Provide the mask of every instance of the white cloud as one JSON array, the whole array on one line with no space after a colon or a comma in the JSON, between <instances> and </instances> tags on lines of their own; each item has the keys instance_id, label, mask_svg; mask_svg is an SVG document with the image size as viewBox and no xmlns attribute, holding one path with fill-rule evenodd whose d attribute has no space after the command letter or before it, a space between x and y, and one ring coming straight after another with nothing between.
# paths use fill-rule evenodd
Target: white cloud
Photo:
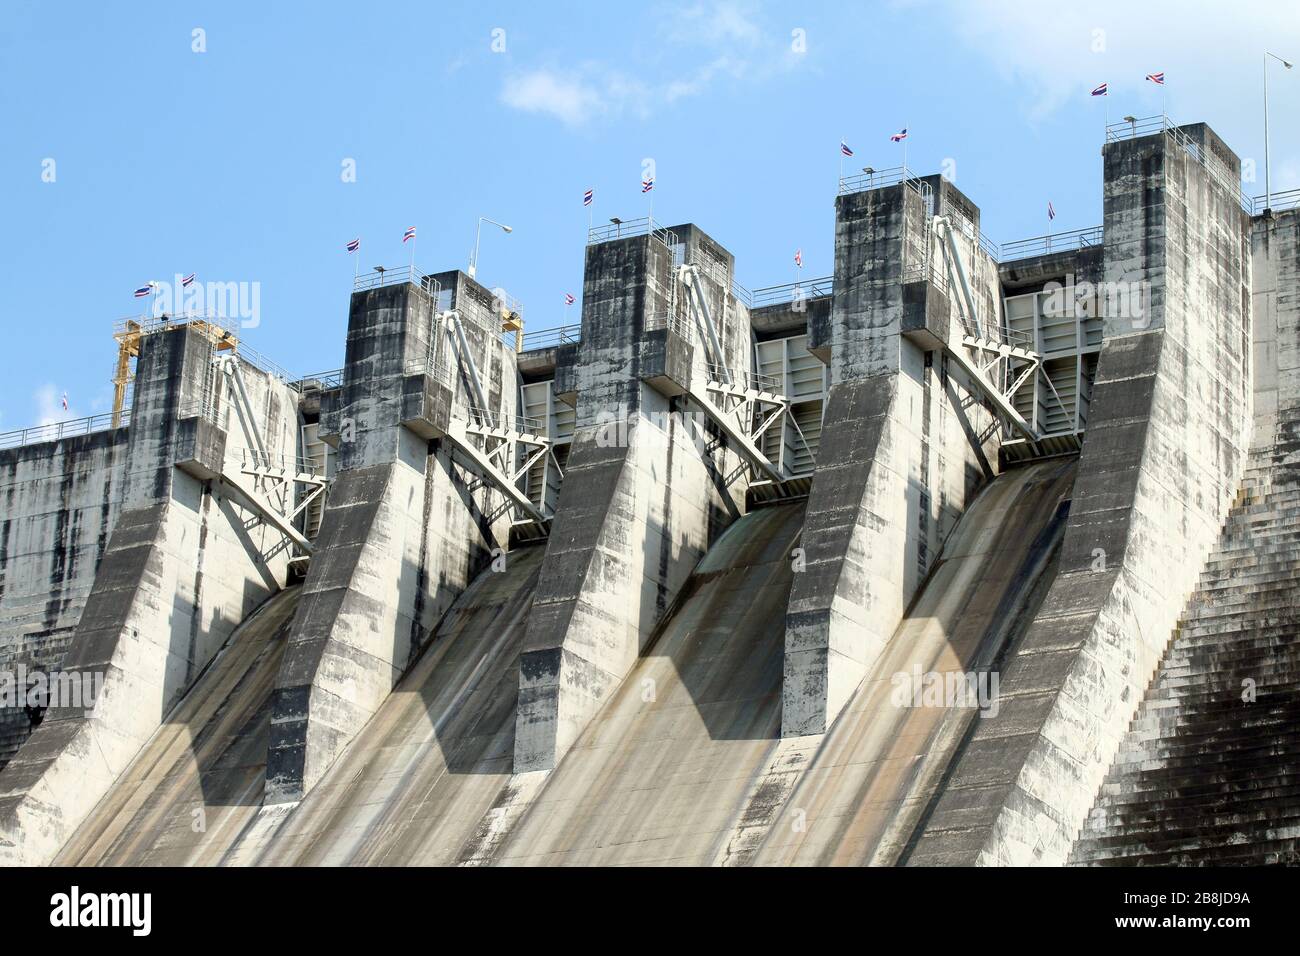
<instances>
[{"instance_id":1,"label":"white cloud","mask_svg":"<svg viewBox=\"0 0 1300 956\"><path fill-rule=\"evenodd\" d=\"M608 103L595 87L583 79L574 75L565 75L546 69L538 69L532 71L507 77L501 95L502 100L507 106L527 112L549 114L572 126L582 125L596 113L607 111Z\"/></svg>"},{"instance_id":2,"label":"white cloud","mask_svg":"<svg viewBox=\"0 0 1300 956\"><path fill-rule=\"evenodd\" d=\"M642 76L631 74L626 62L617 67L596 60L562 70L540 67L507 76L501 90L501 101L514 109L550 115L571 126L581 126L595 119L631 115L645 118L657 109L706 92L721 78L759 82L777 71L790 69L803 58L791 55L787 31L762 28L745 5L727 0L668 10L660 17L658 53L671 53L652 65L641 64ZM691 56L701 59L692 65Z\"/></svg>"},{"instance_id":3,"label":"white cloud","mask_svg":"<svg viewBox=\"0 0 1300 956\"><path fill-rule=\"evenodd\" d=\"M1227 115L1259 110L1261 58L1265 45L1300 57L1300 17L1289 15L1273 0L1238 0L1231 4L1201 4L1170 0L1136 3L1126 0L1096 0L1087 4L1045 6L1038 0L937 0L944 11L934 21L946 24L956 39L984 55L1003 76L1025 84L1030 119L1041 119L1070 104L1086 103L1087 91L1102 81L1111 84L1111 111L1123 114L1116 97L1139 102L1158 114L1162 102L1159 88L1143 79L1148 72L1163 71L1169 75L1166 91L1172 115L1176 104L1197 113L1222 108Z\"/></svg>"}]
</instances>

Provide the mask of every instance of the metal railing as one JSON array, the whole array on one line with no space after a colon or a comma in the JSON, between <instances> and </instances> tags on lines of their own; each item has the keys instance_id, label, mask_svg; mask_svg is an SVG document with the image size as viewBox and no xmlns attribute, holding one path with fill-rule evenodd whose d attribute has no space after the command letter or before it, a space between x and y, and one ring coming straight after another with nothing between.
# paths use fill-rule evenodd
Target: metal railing
<instances>
[{"instance_id":1,"label":"metal railing","mask_svg":"<svg viewBox=\"0 0 1300 956\"><path fill-rule=\"evenodd\" d=\"M799 298L808 299L826 297L833 294L833 276L827 276L757 289L752 292L752 308L759 308L792 302Z\"/></svg>"},{"instance_id":2,"label":"metal railing","mask_svg":"<svg viewBox=\"0 0 1300 956\"><path fill-rule=\"evenodd\" d=\"M548 436L548 431L546 419L518 415L510 416L491 410L482 409L471 405L468 410L472 419L477 420L484 427L493 430L503 430L508 427L518 434Z\"/></svg>"},{"instance_id":3,"label":"metal railing","mask_svg":"<svg viewBox=\"0 0 1300 956\"><path fill-rule=\"evenodd\" d=\"M732 294L735 298L749 308L753 308L753 292L738 282L733 275L730 286Z\"/></svg>"},{"instance_id":4,"label":"metal railing","mask_svg":"<svg viewBox=\"0 0 1300 956\"><path fill-rule=\"evenodd\" d=\"M114 413L110 412L97 415L29 427L0 433L0 449L18 447L84 435L113 429ZM119 427L129 424L130 416L130 407L122 408Z\"/></svg>"},{"instance_id":5,"label":"metal railing","mask_svg":"<svg viewBox=\"0 0 1300 956\"><path fill-rule=\"evenodd\" d=\"M1082 229L1040 236L1001 244L999 261L1004 262L1040 255L1067 251L1099 245L1103 243L1104 235L1102 225Z\"/></svg>"},{"instance_id":6,"label":"metal railing","mask_svg":"<svg viewBox=\"0 0 1300 956\"><path fill-rule=\"evenodd\" d=\"M779 395L782 384L779 377L742 370L733 370L726 366L708 363L706 367L709 380L717 382L728 382L743 389Z\"/></svg>"},{"instance_id":7,"label":"metal railing","mask_svg":"<svg viewBox=\"0 0 1300 956\"><path fill-rule=\"evenodd\" d=\"M556 347L568 344L575 344L579 342L581 337L581 324L573 324L551 329L542 330L527 333L524 340L524 351L530 351Z\"/></svg>"},{"instance_id":8,"label":"metal railing","mask_svg":"<svg viewBox=\"0 0 1300 956\"><path fill-rule=\"evenodd\" d=\"M907 182L918 194L924 195L923 186L928 190L928 185L923 182L921 176L906 166L899 166L874 171L870 173L860 173L840 178L838 195L845 195Z\"/></svg>"},{"instance_id":9,"label":"metal railing","mask_svg":"<svg viewBox=\"0 0 1300 956\"><path fill-rule=\"evenodd\" d=\"M441 290L440 285L432 275L423 273L417 268L409 265L389 268L378 267L367 273L358 274L354 279L353 291L363 291L393 285L409 283L428 291L436 300Z\"/></svg>"},{"instance_id":10,"label":"metal railing","mask_svg":"<svg viewBox=\"0 0 1300 956\"><path fill-rule=\"evenodd\" d=\"M450 365L443 360L442 355L432 358L420 359L409 361L404 366L404 376L427 374L436 381L449 386L453 385L453 377Z\"/></svg>"},{"instance_id":11,"label":"metal railing","mask_svg":"<svg viewBox=\"0 0 1300 956\"><path fill-rule=\"evenodd\" d=\"M1163 132L1205 169L1208 175L1233 196L1247 213L1254 213L1254 202L1241 188L1239 179L1235 181L1231 171L1194 140L1165 114L1107 125L1105 141L1111 143L1156 134Z\"/></svg>"},{"instance_id":12,"label":"metal railing","mask_svg":"<svg viewBox=\"0 0 1300 956\"><path fill-rule=\"evenodd\" d=\"M323 390L327 390L341 387L344 373L344 368L322 372L312 373L302 376L296 381L289 384L299 391L303 391L309 386L313 386Z\"/></svg>"},{"instance_id":13,"label":"metal railing","mask_svg":"<svg viewBox=\"0 0 1300 956\"><path fill-rule=\"evenodd\" d=\"M676 235L660 223L649 217L645 217L589 228L587 245L638 236L649 235L660 240L665 246L672 247L678 243Z\"/></svg>"},{"instance_id":14,"label":"metal railing","mask_svg":"<svg viewBox=\"0 0 1300 956\"><path fill-rule=\"evenodd\" d=\"M232 449L238 454L243 467L316 475L322 474L324 470L324 460L315 456L261 452L250 448Z\"/></svg>"},{"instance_id":15,"label":"metal railing","mask_svg":"<svg viewBox=\"0 0 1300 956\"><path fill-rule=\"evenodd\" d=\"M667 312L655 312L647 315L644 327L646 331L654 331L662 329L667 329L688 341L692 340L692 329L690 320L685 316L677 313Z\"/></svg>"},{"instance_id":16,"label":"metal railing","mask_svg":"<svg viewBox=\"0 0 1300 956\"><path fill-rule=\"evenodd\" d=\"M1277 211L1300 208L1300 188L1284 191L1271 193L1271 203L1268 197L1261 195L1253 198L1251 211L1253 215L1261 215L1267 207Z\"/></svg>"}]
</instances>

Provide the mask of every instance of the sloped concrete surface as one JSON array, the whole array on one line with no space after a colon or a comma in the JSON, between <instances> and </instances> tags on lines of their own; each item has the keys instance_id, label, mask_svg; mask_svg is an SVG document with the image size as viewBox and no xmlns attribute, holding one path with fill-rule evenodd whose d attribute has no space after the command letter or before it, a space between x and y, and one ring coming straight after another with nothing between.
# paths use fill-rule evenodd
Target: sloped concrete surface
<instances>
[{"instance_id":1,"label":"sloped concrete surface","mask_svg":"<svg viewBox=\"0 0 1300 956\"><path fill-rule=\"evenodd\" d=\"M754 856L755 863L791 865L892 865L898 862L941 784L952 757L961 748L971 723L997 719L993 710L984 718L975 709L938 706L900 706L894 697L897 674L944 675L996 671L1010 642L1032 615L1052 574L1064 527L1076 466L1075 459L1058 459L1014 469L1000 476L977 497L944 546L932 574L836 724L826 736Z\"/></svg>"},{"instance_id":2,"label":"sloped concrete surface","mask_svg":"<svg viewBox=\"0 0 1300 956\"><path fill-rule=\"evenodd\" d=\"M542 548L534 546L510 554L504 571L483 571L447 614L426 651L308 796L274 829L253 828L236 851L243 862L272 865L353 865L454 864L473 851L475 830L510 780L515 726L519 652L542 558Z\"/></svg>"},{"instance_id":3,"label":"sloped concrete surface","mask_svg":"<svg viewBox=\"0 0 1300 956\"><path fill-rule=\"evenodd\" d=\"M56 865L210 865L221 862L223 852L257 812L262 802L269 731L271 690L284 648L288 629L302 592L295 586L272 597L236 630L230 641L120 777L55 859Z\"/></svg>"}]
</instances>

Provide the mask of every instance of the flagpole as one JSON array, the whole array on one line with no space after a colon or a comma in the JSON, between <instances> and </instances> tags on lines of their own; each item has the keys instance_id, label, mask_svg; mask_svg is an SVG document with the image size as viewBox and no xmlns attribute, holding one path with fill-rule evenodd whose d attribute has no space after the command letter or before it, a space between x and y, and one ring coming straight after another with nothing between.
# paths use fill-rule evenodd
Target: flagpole
<instances>
[{"instance_id":1,"label":"flagpole","mask_svg":"<svg viewBox=\"0 0 1300 956\"><path fill-rule=\"evenodd\" d=\"M906 132L903 141L904 146L903 169L903 178L905 182L907 178L907 161L908 141L907 136L910 135L910 123L906 123L904 129Z\"/></svg>"},{"instance_id":2,"label":"flagpole","mask_svg":"<svg viewBox=\"0 0 1300 956\"><path fill-rule=\"evenodd\" d=\"M414 263L417 237L413 235L412 242L410 260L410 266L409 279L414 282L415 276Z\"/></svg>"},{"instance_id":3,"label":"flagpole","mask_svg":"<svg viewBox=\"0 0 1300 956\"><path fill-rule=\"evenodd\" d=\"M842 134L841 141L841 145L838 151L839 159L839 174L837 182L837 193L839 188L839 184L843 179L843 168L844 148L846 141Z\"/></svg>"}]
</instances>

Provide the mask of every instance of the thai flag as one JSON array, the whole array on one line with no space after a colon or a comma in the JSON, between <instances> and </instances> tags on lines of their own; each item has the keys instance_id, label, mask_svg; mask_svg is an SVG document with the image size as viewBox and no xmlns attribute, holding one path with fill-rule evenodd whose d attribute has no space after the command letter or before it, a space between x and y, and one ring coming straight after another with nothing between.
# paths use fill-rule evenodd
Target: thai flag
<instances>
[{"instance_id":1,"label":"thai flag","mask_svg":"<svg viewBox=\"0 0 1300 956\"><path fill-rule=\"evenodd\" d=\"M574 304L576 300L574 296L569 293L565 293L564 299L566 305L570 305Z\"/></svg>"},{"instance_id":2,"label":"thai flag","mask_svg":"<svg viewBox=\"0 0 1300 956\"><path fill-rule=\"evenodd\" d=\"M350 253L355 252L359 249L361 242L359 238L356 238L346 243L346 250Z\"/></svg>"},{"instance_id":3,"label":"thai flag","mask_svg":"<svg viewBox=\"0 0 1300 956\"><path fill-rule=\"evenodd\" d=\"M187 288L194 283L196 276L194 272L182 279L182 287Z\"/></svg>"},{"instance_id":4,"label":"thai flag","mask_svg":"<svg viewBox=\"0 0 1300 956\"><path fill-rule=\"evenodd\" d=\"M1049 218L1049 221L1055 219L1056 215L1053 204L1049 201L1047 205L1047 210Z\"/></svg>"},{"instance_id":5,"label":"thai flag","mask_svg":"<svg viewBox=\"0 0 1300 956\"><path fill-rule=\"evenodd\" d=\"M592 205L594 198L594 189L589 189L584 193L583 200L583 205L588 206Z\"/></svg>"},{"instance_id":6,"label":"thai flag","mask_svg":"<svg viewBox=\"0 0 1300 956\"><path fill-rule=\"evenodd\" d=\"M154 283L150 282L143 286L136 289L132 295L137 298L148 296L153 292Z\"/></svg>"},{"instance_id":7,"label":"thai flag","mask_svg":"<svg viewBox=\"0 0 1300 956\"><path fill-rule=\"evenodd\" d=\"M416 238L416 227L413 226L408 228L404 234L403 243Z\"/></svg>"},{"instance_id":8,"label":"thai flag","mask_svg":"<svg viewBox=\"0 0 1300 956\"><path fill-rule=\"evenodd\" d=\"M903 128L899 133L892 134L890 138L892 142L900 142L907 138L908 133L907 128Z\"/></svg>"},{"instance_id":9,"label":"thai flag","mask_svg":"<svg viewBox=\"0 0 1300 956\"><path fill-rule=\"evenodd\" d=\"M843 156L850 157L854 155L853 150L843 141L840 142L840 151Z\"/></svg>"},{"instance_id":10,"label":"thai flag","mask_svg":"<svg viewBox=\"0 0 1300 956\"><path fill-rule=\"evenodd\" d=\"M642 192L647 193L654 188L654 180L652 179L642 180Z\"/></svg>"},{"instance_id":11,"label":"thai flag","mask_svg":"<svg viewBox=\"0 0 1300 956\"><path fill-rule=\"evenodd\" d=\"M1107 95L1108 89L1107 83L1103 83L1095 87L1091 92L1090 96L1103 96Z\"/></svg>"},{"instance_id":12,"label":"thai flag","mask_svg":"<svg viewBox=\"0 0 1300 956\"><path fill-rule=\"evenodd\" d=\"M802 268L802 253L801 249L797 249L794 258L795 263L797 267Z\"/></svg>"},{"instance_id":13,"label":"thai flag","mask_svg":"<svg viewBox=\"0 0 1300 956\"><path fill-rule=\"evenodd\" d=\"M68 400L66 391L64 391L62 395L62 407L64 411L68 410Z\"/></svg>"},{"instance_id":14,"label":"thai flag","mask_svg":"<svg viewBox=\"0 0 1300 956\"><path fill-rule=\"evenodd\" d=\"M1164 85L1165 80L1165 76L1164 72L1157 72L1157 73L1146 74L1146 80L1150 81L1158 85Z\"/></svg>"}]
</instances>

